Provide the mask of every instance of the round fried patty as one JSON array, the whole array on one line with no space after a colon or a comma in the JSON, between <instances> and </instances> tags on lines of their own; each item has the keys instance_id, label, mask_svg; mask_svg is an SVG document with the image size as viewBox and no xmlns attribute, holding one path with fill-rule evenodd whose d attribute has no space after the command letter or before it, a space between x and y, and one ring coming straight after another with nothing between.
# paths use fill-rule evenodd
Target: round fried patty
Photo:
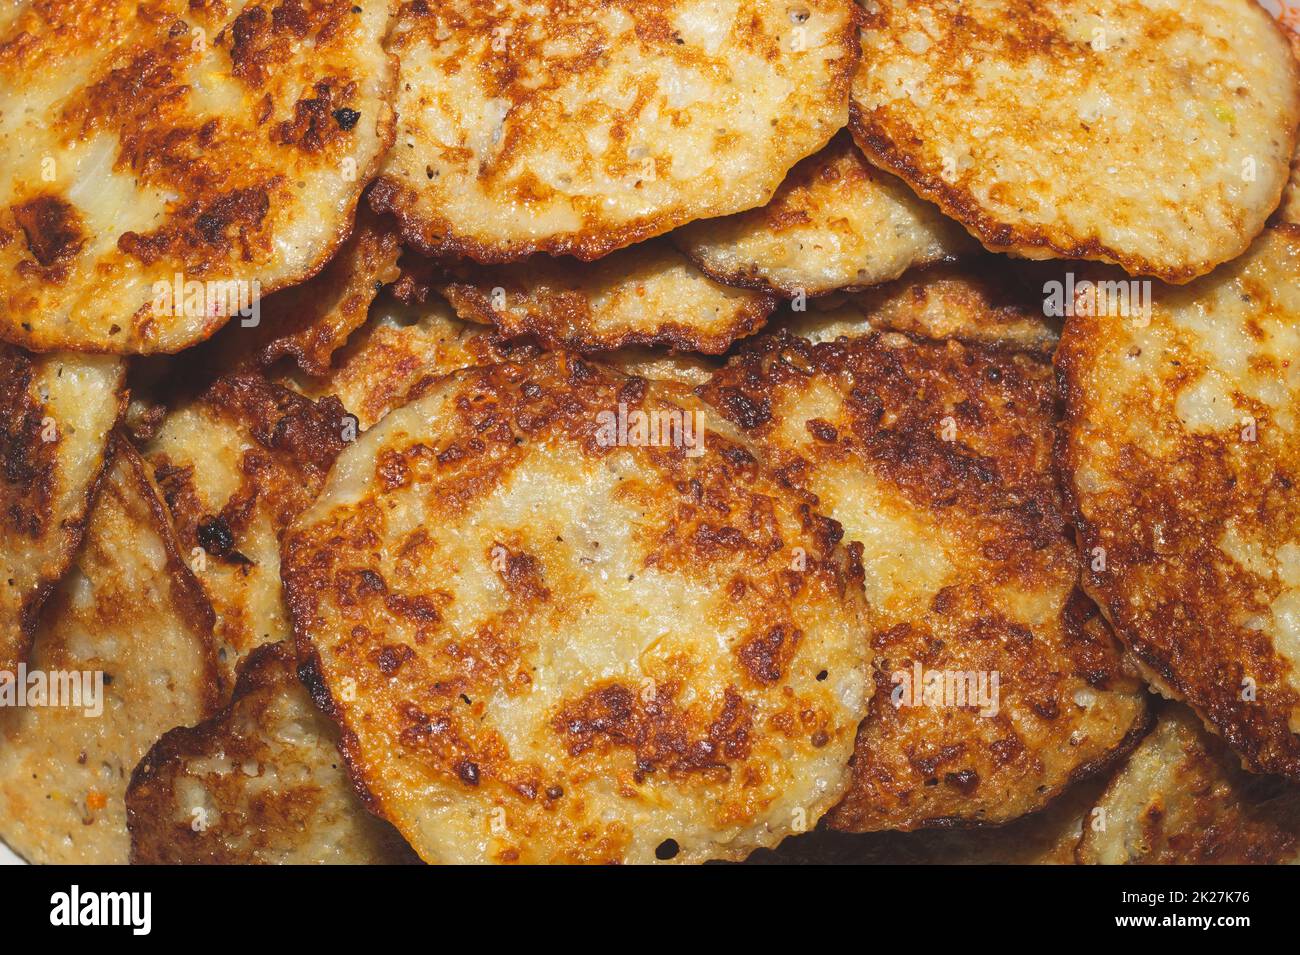
<instances>
[{"instance_id":1,"label":"round fried patty","mask_svg":"<svg viewBox=\"0 0 1300 955\"><path fill-rule=\"evenodd\" d=\"M251 324L260 295L300 282L321 267L348 234L358 196L394 136L391 97L396 68L381 46L391 16L389 3L318 0L198 3L181 0L31 0L0 25L0 337L42 350L60 348L121 353L175 352L206 338L236 313Z\"/></svg>"},{"instance_id":2,"label":"round fried patty","mask_svg":"<svg viewBox=\"0 0 1300 955\"><path fill-rule=\"evenodd\" d=\"M758 445L758 454L791 488L815 494L818 507L843 525L846 541L861 545L872 628L860 636L875 652L874 694L856 743L851 791L829 816L832 827L857 831L1003 823L1040 808L1075 779L1090 775L1136 739L1146 711L1140 682L1122 671L1117 644L1078 585L1079 567L1051 465L1056 422L1056 391L1049 359L1043 352L919 339L888 332L815 344L786 333L756 339L700 392Z\"/></svg>"},{"instance_id":3,"label":"round fried patty","mask_svg":"<svg viewBox=\"0 0 1300 955\"><path fill-rule=\"evenodd\" d=\"M848 85L857 57L857 14L852 0L731 0L722 4L707 0L454 0L403 4L389 46L401 61L398 139L370 201L378 209L394 211L403 222L405 240L429 254L465 254L484 262L513 261L537 250L591 259L696 219L738 212L767 202L793 164L821 148L847 121Z\"/></svg>"},{"instance_id":4,"label":"round fried patty","mask_svg":"<svg viewBox=\"0 0 1300 955\"><path fill-rule=\"evenodd\" d=\"M854 734L863 714L868 648L860 566L838 541L839 526L812 513L799 495L782 491L703 409L658 398L658 386L559 353L458 373L386 417L341 455L320 498L285 537L283 569L299 653L316 671L317 693L344 728L342 745L356 784L427 862L638 862L739 857L812 825L844 793Z\"/></svg>"},{"instance_id":5,"label":"round fried patty","mask_svg":"<svg viewBox=\"0 0 1300 955\"><path fill-rule=\"evenodd\" d=\"M1161 0L879 0L869 5L862 59L853 87L853 131L864 152L962 223L990 249L1034 258L1061 257L1100 260L1172 282L1185 282L1244 252L1277 206L1295 146L1300 103L1297 67L1275 22L1252 0L1205 0L1192 4Z\"/></svg>"},{"instance_id":6,"label":"round fried patty","mask_svg":"<svg viewBox=\"0 0 1300 955\"><path fill-rule=\"evenodd\" d=\"M1300 495L1300 231L1300 226L1283 225L1262 235L1248 255L1181 289L1155 288L1150 312L1130 308L1124 318L1121 275L1095 275L1079 281L1111 282L1080 298L1063 334L1058 360L1067 395L1066 439L1062 459L1086 561L1085 586L1107 613L1118 634L1164 691L1187 701L1253 769L1300 778Z\"/></svg>"}]
</instances>

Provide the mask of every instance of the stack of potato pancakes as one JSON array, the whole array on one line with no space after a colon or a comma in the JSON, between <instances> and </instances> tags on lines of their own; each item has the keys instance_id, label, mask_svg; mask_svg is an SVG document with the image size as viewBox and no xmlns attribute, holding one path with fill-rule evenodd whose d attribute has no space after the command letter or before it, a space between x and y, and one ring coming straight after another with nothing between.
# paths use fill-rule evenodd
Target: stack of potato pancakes
<instances>
[{"instance_id":1,"label":"stack of potato pancakes","mask_svg":"<svg viewBox=\"0 0 1300 955\"><path fill-rule=\"evenodd\" d=\"M1227 0L27 0L0 10L0 840L30 863L646 863L650 862L1279 863L1300 857L1300 4Z\"/></svg>"}]
</instances>

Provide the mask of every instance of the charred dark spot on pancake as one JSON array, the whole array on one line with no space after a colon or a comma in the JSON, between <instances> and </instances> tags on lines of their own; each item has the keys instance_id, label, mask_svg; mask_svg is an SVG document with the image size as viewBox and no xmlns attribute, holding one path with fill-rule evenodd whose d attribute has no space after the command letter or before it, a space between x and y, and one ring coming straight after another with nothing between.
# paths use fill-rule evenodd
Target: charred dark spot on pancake
<instances>
[{"instance_id":1,"label":"charred dark spot on pancake","mask_svg":"<svg viewBox=\"0 0 1300 955\"><path fill-rule=\"evenodd\" d=\"M57 266L75 257L84 245L86 238L79 214L73 206L59 196L45 195L30 200L11 209L15 219L24 232L29 250L40 265L46 268Z\"/></svg>"},{"instance_id":2,"label":"charred dark spot on pancake","mask_svg":"<svg viewBox=\"0 0 1300 955\"><path fill-rule=\"evenodd\" d=\"M562 709L552 721L553 730L563 738L570 754L576 757L598 746L626 747L634 751L638 783L658 771L677 774L726 769L729 763L745 759L749 755L754 707L729 686L725 691L722 705L703 727L699 716L680 709L673 700L679 689L674 685L658 685L653 693L637 694L622 684L611 683L592 691Z\"/></svg>"},{"instance_id":3,"label":"charred dark spot on pancake","mask_svg":"<svg viewBox=\"0 0 1300 955\"><path fill-rule=\"evenodd\" d=\"M407 662L415 658L415 652L411 647L404 645L384 646L378 653L376 662L381 672L386 676L392 676Z\"/></svg>"},{"instance_id":4,"label":"charred dark spot on pancake","mask_svg":"<svg viewBox=\"0 0 1300 955\"><path fill-rule=\"evenodd\" d=\"M4 508L0 516L2 526L21 536L35 539L42 534L49 522L54 492L55 443L41 441L43 408L32 398L31 389L34 372L31 356L16 347L0 344L0 413L3 417L0 435L0 478L3 482Z\"/></svg>"},{"instance_id":5,"label":"charred dark spot on pancake","mask_svg":"<svg viewBox=\"0 0 1300 955\"><path fill-rule=\"evenodd\" d=\"M782 680L785 667L794 654L802 635L799 630L778 624L763 635L755 636L744 643L737 649L737 657L747 673L759 684L774 685Z\"/></svg>"},{"instance_id":6,"label":"charred dark spot on pancake","mask_svg":"<svg viewBox=\"0 0 1300 955\"><path fill-rule=\"evenodd\" d=\"M501 577L512 595L526 603L545 601L550 598L550 592L546 585L541 565L537 558L527 553L510 552L496 544L491 555L493 566L498 568Z\"/></svg>"},{"instance_id":7,"label":"charred dark spot on pancake","mask_svg":"<svg viewBox=\"0 0 1300 955\"><path fill-rule=\"evenodd\" d=\"M355 110L339 105L355 95L356 85L354 81L340 90L333 79L326 79L315 84L312 96L301 99L295 104L293 118L278 124L272 135L273 140L281 144L294 146L308 153L316 153L334 142L344 138L341 134L352 129L361 115Z\"/></svg>"}]
</instances>

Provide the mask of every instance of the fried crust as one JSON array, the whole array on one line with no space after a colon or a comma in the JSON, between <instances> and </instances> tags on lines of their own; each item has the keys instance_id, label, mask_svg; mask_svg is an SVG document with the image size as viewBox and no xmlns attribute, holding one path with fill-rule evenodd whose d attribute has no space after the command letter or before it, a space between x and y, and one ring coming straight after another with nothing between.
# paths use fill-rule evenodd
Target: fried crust
<instances>
[{"instance_id":1,"label":"fried crust","mask_svg":"<svg viewBox=\"0 0 1300 955\"><path fill-rule=\"evenodd\" d=\"M283 567L299 654L310 666L318 699L344 727L342 748L361 794L400 830L425 861L566 862L654 861L666 840L676 840L676 862L739 857L813 821L841 795L865 689L867 648L859 564L838 542L839 528L775 486L747 452L706 424L703 455L691 456L683 445L602 445L603 412L678 410L644 379L624 377L562 352L458 373L383 420L339 459L326 489L286 537Z\"/></svg>"},{"instance_id":2,"label":"fried crust","mask_svg":"<svg viewBox=\"0 0 1300 955\"><path fill-rule=\"evenodd\" d=\"M785 316L781 324L786 330L815 342L829 342L841 337L857 338L875 331L896 331L936 340L953 339L969 343L999 344L1047 353L1053 350L1060 334L1057 324L1043 317L1040 301L1034 300L1022 286L993 261L979 261L963 266L942 265L919 270L893 282L847 298L829 307Z\"/></svg>"},{"instance_id":3,"label":"fried crust","mask_svg":"<svg viewBox=\"0 0 1300 955\"><path fill-rule=\"evenodd\" d=\"M630 346L666 346L683 351L720 354L736 341L759 330L775 306L774 296L720 285L703 274L665 239L638 244L590 264L535 256L526 262L502 266L475 266L466 262L452 267L446 279L433 284L449 301L462 319L494 325L507 337L531 336L549 347L588 352L607 351Z\"/></svg>"},{"instance_id":4,"label":"fried crust","mask_svg":"<svg viewBox=\"0 0 1300 955\"><path fill-rule=\"evenodd\" d=\"M1032 258L1074 258L1116 263L1131 272L1183 284L1244 252L1279 202L1300 121L1300 85L1296 66L1273 20L1252 0L1207 0L1192 7L1135 0L1012 0L885 0L872 4L863 32L863 56L854 83L851 125L856 142L873 162L892 172L961 223L989 249Z\"/></svg>"},{"instance_id":5,"label":"fried crust","mask_svg":"<svg viewBox=\"0 0 1300 955\"><path fill-rule=\"evenodd\" d=\"M105 454L110 432L124 411L124 366L118 359L66 354L32 355L17 347L0 344L0 519L0 580L5 582L0 595L0 671L12 672L27 653L40 606L74 558L106 459Z\"/></svg>"},{"instance_id":6,"label":"fried crust","mask_svg":"<svg viewBox=\"0 0 1300 955\"><path fill-rule=\"evenodd\" d=\"M279 536L292 520L314 500L334 459L357 429L336 397L324 397L318 403L270 380L258 371L245 371L221 378L165 418L156 436L144 448L144 454L163 494L183 550L217 612L216 634L225 686L232 686L237 665L257 646L286 639L290 631L279 578Z\"/></svg>"},{"instance_id":7,"label":"fried crust","mask_svg":"<svg viewBox=\"0 0 1300 955\"><path fill-rule=\"evenodd\" d=\"M124 796L131 770L152 744L167 728L204 719L217 705L219 679L212 640L213 612L197 582L182 561L164 506L143 463L124 437L114 436L112 465L103 480L77 560L43 609L33 645L29 673L103 673L102 714L90 717L82 707L34 706L0 708L0 834L13 849L33 863L124 864L130 855Z\"/></svg>"},{"instance_id":8,"label":"fried crust","mask_svg":"<svg viewBox=\"0 0 1300 955\"><path fill-rule=\"evenodd\" d=\"M194 728L176 728L164 735L134 769L126 798L133 864L409 864L416 859L393 828L367 813L349 784L337 746L338 728L317 710L299 679L293 648L288 642L260 646L243 663L230 705Z\"/></svg>"},{"instance_id":9,"label":"fried crust","mask_svg":"<svg viewBox=\"0 0 1300 955\"><path fill-rule=\"evenodd\" d=\"M396 125L391 106L397 64L381 47L394 5L386 0L362 7L347 0L263 0L203 3L180 0L30 0L0 32L0 336L31 348L128 353L175 352L205 339L252 299L304 281L321 269L348 235L359 195L393 140Z\"/></svg>"},{"instance_id":10,"label":"fried crust","mask_svg":"<svg viewBox=\"0 0 1300 955\"><path fill-rule=\"evenodd\" d=\"M814 495L818 506L844 526L846 540L862 544L872 622L870 640L875 656L874 693L855 748L852 788L827 819L832 828L859 831L1000 824L1041 808L1071 783L1098 772L1140 739L1146 713L1140 681L1123 670L1117 646L1089 600L1077 588L1079 568L1052 467L1056 397L1049 359L1041 353L884 333L817 344L783 332L754 339L699 393L752 439L760 456L789 488ZM921 689L933 673L984 676L987 699L922 697ZM995 673L1000 683L996 696L988 691Z\"/></svg>"},{"instance_id":11,"label":"fried crust","mask_svg":"<svg viewBox=\"0 0 1300 955\"><path fill-rule=\"evenodd\" d=\"M1060 458L1085 560L1084 586L1102 607L1120 637L1165 691L1187 702L1255 770L1300 778L1300 658L1295 649L1300 608L1300 510L1294 489L1300 477L1300 226L1281 225L1265 233L1247 255L1184 289L1158 289L1149 319L1082 315L1069 318L1056 359L1068 410Z\"/></svg>"},{"instance_id":12,"label":"fried crust","mask_svg":"<svg viewBox=\"0 0 1300 955\"><path fill-rule=\"evenodd\" d=\"M910 268L958 258L979 248L959 226L918 198L903 182L869 164L844 130L822 151L798 163L766 206L731 216L695 222L673 233L673 240L706 275L729 285L772 292L788 299L859 290L896 279Z\"/></svg>"},{"instance_id":13,"label":"fried crust","mask_svg":"<svg viewBox=\"0 0 1300 955\"><path fill-rule=\"evenodd\" d=\"M1088 826L1077 849L1077 860L1085 864L1202 865L1215 864L1248 865L1300 863L1300 789L1281 778L1244 773L1236 756L1204 728L1192 711L1173 703L1162 710L1156 728L1131 755L1098 802L1094 825Z\"/></svg>"},{"instance_id":14,"label":"fried crust","mask_svg":"<svg viewBox=\"0 0 1300 955\"><path fill-rule=\"evenodd\" d=\"M769 0L740 0L729 7L658 0L586 0L537 4L467 0L436 4L403 2L388 46L401 60L399 140L369 197L374 209L397 214L407 243L432 256L466 256L487 264L519 260L537 251L591 260L696 219L733 213L766 203L794 163L819 149L847 122L848 86L857 57L857 7L848 0L810 0L795 8Z\"/></svg>"}]
</instances>

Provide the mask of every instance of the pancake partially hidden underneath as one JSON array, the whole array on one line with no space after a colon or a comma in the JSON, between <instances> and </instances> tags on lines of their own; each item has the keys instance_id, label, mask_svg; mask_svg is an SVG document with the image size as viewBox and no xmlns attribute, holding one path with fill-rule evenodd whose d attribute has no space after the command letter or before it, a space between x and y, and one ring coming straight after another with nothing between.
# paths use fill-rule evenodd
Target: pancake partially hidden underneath
<instances>
[{"instance_id":1,"label":"pancake partially hidden underneath","mask_svg":"<svg viewBox=\"0 0 1300 955\"><path fill-rule=\"evenodd\" d=\"M737 0L725 5L706 0L504 0L452 0L435 4L403 4L388 47L400 58L397 142L369 199L377 210L397 213L407 242L429 255L467 255L481 262L514 261L538 251L593 259L697 219L742 211L766 203L794 163L820 149L847 122L848 86L857 57L857 7L849 0Z\"/></svg>"},{"instance_id":2,"label":"pancake partially hidden underneath","mask_svg":"<svg viewBox=\"0 0 1300 955\"><path fill-rule=\"evenodd\" d=\"M1156 728L1134 752L1099 801L1078 850L1078 861L1089 864L1300 864L1300 787L1278 777L1244 773L1237 758L1215 737L1205 731L1196 716L1180 705L1171 705L1162 711Z\"/></svg>"},{"instance_id":3,"label":"pancake partially hidden underneath","mask_svg":"<svg viewBox=\"0 0 1300 955\"><path fill-rule=\"evenodd\" d=\"M13 672L27 652L37 613L46 596L74 558L104 463L109 434L122 410L123 363L117 358L56 353L37 356L0 342L0 494L0 671Z\"/></svg>"},{"instance_id":4,"label":"pancake partially hidden underneath","mask_svg":"<svg viewBox=\"0 0 1300 955\"><path fill-rule=\"evenodd\" d=\"M283 643L258 647L242 667L232 703L206 723L168 732L136 767L126 798L132 841L132 863L141 864L400 864L416 860L392 827L369 814L350 785L337 745L338 729L316 709L305 687L298 680L292 645Z\"/></svg>"},{"instance_id":5,"label":"pancake partially hidden underneath","mask_svg":"<svg viewBox=\"0 0 1300 955\"><path fill-rule=\"evenodd\" d=\"M1300 494L1300 226L1285 225L1263 234L1248 255L1183 289L1156 288L1149 308L1120 315L1124 284L1082 286L1057 357L1067 396L1066 440L1062 460L1086 563L1084 583L1149 676L1164 693L1185 700L1256 771L1282 774L1300 782ZM1103 273L1079 280L1109 283L1118 276Z\"/></svg>"},{"instance_id":6,"label":"pancake partially hidden underneath","mask_svg":"<svg viewBox=\"0 0 1300 955\"><path fill-rule=\"evenodd\" d=\"M382 49L393 5L384 0L358 5L353 0L190 2L186 0L63 0L17 3L17 11L0 25L0 337L35 348L124 353L173 353L205 339L234 315L255 323L261 295L301 282L319 270L348 235L358 197L393 140L395 63Z\"/></svg>"},{"instance_id":7,"label":"pancake partially hidden underneath","mask_svg":"<svg viewBox=\"0 0 1300 955\"><path fill-rule=\"evenodd\" d=\"M219 378L195 398L172 410L144 451L170 511L184 555L217 611L216 639L226 689L233 685L236 666L256 647L288 638L289 629L279 573L280 535L291 520L314 500L336 455L358 432L357 422L349 418L338 400L327 396L318 403L268 379L262 372L246 371Z\"/></svg>"},{"instance_id":8,"label":"pancake partially hidden underneath","mask_svg":"<svg viewBox=\"0 0 1300 955\"><path fill-rule=\"evenodd\" d=\"M356 784L427 862L638 862L736 859L812 825L844 792L853 738L863 712L869 658L859 564L837 542L839 526L812 513L799 495L784 492L698 403L681 407L659 397L661 385L606 370L562 352L458 373L386 417L341 455L322 494L286 536L283 567L300 657L314 661L318 696L343 726L342 748Z\"/></svg>"},{"instance_id":9,"label":"pancake partially hidden underneath","mask_svg":"<svg viewBox=\"0 0 1300 955\"><path fill-rule=\"evenodd\" d=\"M102 483L80 554L42 611L27 672L25 704L0 707L0 838L32 863L125 864L130 853L124 796L132 769L159 736L174 726L200 721L215 708L218 682L211 637L212 611L195 580L182 562L163 507L141 461L124 439L114 438L113 463Z\"/></svg>"},{"instance_id":10,"label":"pancake partially hidden underneath","mask_svg":"<svg viewBox=\"0 0 1300 955\"><path fill-rule=\"evenodd\" d=\"M1056 393L1050 360L1043 352L920 340L889 332L818 344L785 333L760 337L743 350L699 392L752 440L760 458L792 488L816 495L818 509L843 524L846 541L861 545L872 628L859 636L875 651L874 694L855 746L852 789L827 818L835 829L858 831L1001 824L1041 808L1070 784L1101 769L1138 739L1146 709L1140 682L1122 670L1118 646L1078 585L1079 566L1052 469Z\"/></svg>"},{"instance_id":11,"label":"pancake partially hidden underneath","mask_svg":"<svg viewBox=\"0 0 1300 955\"><path fill-rule=\"evenodd\" d=\"M704 275L666 240L643 243L615 253L595 263L536 256L521 264L494 267L454 266L446 280L434 283L463 319L495 325L506 336L530 335L547 345L588 352L605 351L631 345L664 345L687 351L715 354L723 352L736 340L758 331L775 305L774 297L760 292L723 286Z\"/></svg>"},{"instance_id":12,"label":"pancake partially hidden underneath","mask_svg":"<svg viewBox=\"0 0 1300 955\"><path fill-rule=\"evenodd\" d=\"M1277 24L1254 0L1200 0L1192 4L1145 0L879 0L868 5L861 63L853 85L853 132L867 156L965 225L987 248L1031 258L1077 258L1121 264L1127 271L1182 284L1243 253L1276 207L1289 171L1300 114L1300 73Z\"/></svg>"},{"instance_id":13,"label":"pancake partially hidden underneath","mask_svg":"<svg viewBox=\"0 0 1300 955\"><path fill-rule=\"evenodd\" d=\"M820 152L796 165L767 206L728 217L698 221L674 233L673 240L705 272L720 282L776 292L788 299L864 288L895 279L908 269L973 252L979 248L961 227L919 198L900 180L868 164L845 131Z\"/></svg>"},{"instance_id":14,"label":"pancake partially hidden underneath","mask_svg":"<svg viewBox=\"0 0 1300 955\"><path fill-rule=\"evenodd\" d=\"M1001 344L1028 350L1051 352L1058 338L1059 325L1043 316L1040 300L1036 300L989 256L962 267L938 266L917 271L893 282L806 312L784 314L773 321L790 332L815 342L830 342L840 337L857 338L875 331L895 331L937 340L952 338L967 343Z\"/></svg>"}]
</instances>

